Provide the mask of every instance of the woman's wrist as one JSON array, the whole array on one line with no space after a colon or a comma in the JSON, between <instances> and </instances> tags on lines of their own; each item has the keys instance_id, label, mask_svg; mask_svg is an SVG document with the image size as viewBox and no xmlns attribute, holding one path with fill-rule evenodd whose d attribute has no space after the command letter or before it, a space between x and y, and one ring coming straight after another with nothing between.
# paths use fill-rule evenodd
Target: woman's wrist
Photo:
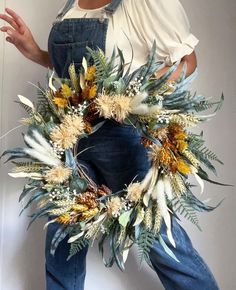
<instances>
[{"instance_id":1,"label":"woman's wrist","mask_svg":"<svg viewBox=\"0 0 236 290\"><path fill-rule=\"evenodd\" d=\"M34 54L29 57L29 59L47 68L48 68L48 67L52 69L53 67L53 66L50 59L49 54L47 51L41 50L39 47L38 49Z\"/></svg>"}]
</instances>

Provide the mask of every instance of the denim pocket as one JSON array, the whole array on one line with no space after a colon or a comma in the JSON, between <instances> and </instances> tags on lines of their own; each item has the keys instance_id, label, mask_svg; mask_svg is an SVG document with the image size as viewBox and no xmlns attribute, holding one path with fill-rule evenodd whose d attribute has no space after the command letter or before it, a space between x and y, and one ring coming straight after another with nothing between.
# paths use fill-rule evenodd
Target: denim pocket
<instances>
[{"instance_id":1,"label":"denim pocket","mask_svg":"<svg viewBox=\"0 0 236 290\"><path fill-rule=\"evenodd\" d=\"M82 42L73 42L61 43L55 42L51 43L51 55L52 61L56 71L60 78L61 77L69 78L68 68L71 63L74 62L76 70L78 70L81 68L83 56L84 58L88 52L86 47L94 48L93 42L91 41L84 41Z\"/></svg>"}]
</instances>

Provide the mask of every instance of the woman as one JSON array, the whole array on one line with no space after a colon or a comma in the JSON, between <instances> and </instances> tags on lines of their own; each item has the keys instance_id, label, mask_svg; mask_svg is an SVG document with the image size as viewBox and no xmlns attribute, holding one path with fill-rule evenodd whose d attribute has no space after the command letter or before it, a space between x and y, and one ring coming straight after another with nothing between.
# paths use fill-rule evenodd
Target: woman
<instances>
[{"instance_id":1,"label":"woman","mask_svg":"<svg viewBox=\"0 0 236 290\"><path fill-rule=\"evenodd\" d=\"M86 45L93 48L100 47L109 58L115 45L122 49L127 64L131 58L131 44L134 54L132 69L137 68L144 63L155 38L157 45L157 59L163 60L165 65L156 74L157 78L164 74L173 63L180 61L177 70L170 76L169 80L176 80L179 76L185 61L187 65L184 87L190 84L197 72L197 63L194 48L199 40L191 34L187 17L183 8L178 0L92 0L68 0L59 12L50 32L48 43L48 52L40 49L24 21L12 9L5 9L8 14L1 14L0 18L8 22L11 26L3 26L0 30L7 33L6 40L14 45L27 58L45 67L54 68L60 77L68 77L68 66L73 60L78 69L86 52ZM112 120L107 120L105 124L97 131L86 139L82 139L78 145L78 151L92 146L93 148L82 153L79 158L79 162L85 166L88 175L98 184L105 184L114 191L121 189L132 180L136 175L138 180L143 178L149 167L146 150L140 143L140 135L132 126L121 124ZM168 256L158 242L155 242L150 252L151 265L167 290L214 290L219 289L211 271L195 249L183 228L177 222L172 216L172 230L176 245L176 249L171 245L165 234L165 226L163 222L161 230L164 240L180 261L180 264ZM86 255L89 248L85 248L66 262L69 246L65 239L59 246L54 257L49 254L50 241L58 226L55 222L49 225L47 232L45 252L46 258L46 272L47 290L74 289L83 290L86 271Z\"/></svg>"}]
</instances>

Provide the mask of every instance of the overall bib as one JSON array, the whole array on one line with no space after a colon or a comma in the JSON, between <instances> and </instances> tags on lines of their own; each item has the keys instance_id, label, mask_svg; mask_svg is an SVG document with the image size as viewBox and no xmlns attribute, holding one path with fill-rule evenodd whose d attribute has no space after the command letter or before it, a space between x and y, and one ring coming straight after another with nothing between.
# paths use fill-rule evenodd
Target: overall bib
<instances>
[{"instance_id":1,"label":"overall bib","mask_svg":"<svg viewBox=\"0 0 236 290\"><path fill-rule=\"evenodd\" d=\"M140 143L141 137L137 130L132 126L119 123L113 120L106 120L103 126L90 136L79 141L78 146L79 152L86 148L90 148L78 156L79 162L84 165L85 171L98 185L105 184L114 192L123 188L133 180L141 180L147 172L150 166L145 147ZM177 221L172 217L172 227L173 236L176 242L176 249L171 245L166 235L166 228L163 222L161 229L162 236L166 243L174 253L181 263L178 263L165 253L157 240L150 251L150 258L153 268L167 290L215 290L219 289L210 270L193 246L187 234ZM65 19L61 22L61 17L70 9L75 0L69 0L53 24L48 41L48 51L55 70L59 77L68 77L68 67L71 62L75 63L76 68L80 68L83 57L86 53L86 46L93 48L100 47L105 53L106 35L110 17L101 19L93 18ZM55 232L60 224L54 223L47 227L45 250L46 290L83 290L86 272L86 257L88 246L83 249L66 262L70 247L66 238L59 244L54 257L50 254L50 243ZM114 0L105 9L110 15L115 13L122 0ZM187 80L190 81L193 75Z\"/></svg>"}]
</instances>

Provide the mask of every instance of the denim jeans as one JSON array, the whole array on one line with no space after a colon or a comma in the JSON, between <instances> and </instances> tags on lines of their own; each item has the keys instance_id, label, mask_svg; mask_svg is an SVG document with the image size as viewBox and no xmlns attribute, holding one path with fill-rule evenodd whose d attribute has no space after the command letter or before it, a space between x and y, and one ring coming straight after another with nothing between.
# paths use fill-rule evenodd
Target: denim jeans
<instances>
[{"instance_id":1,"label":"denim jeans","mask_svg":"<svg viewBox=\"0 0 236 290\"><path fill-rule=\"evenodd\" d=\"M121 190L127 183L127 185L133 180L141 180L145 175L150 166L147 156L147 150L140 142L141 137L137 130L131 125L120 124L113 120L106 120L103 126L97 131L88 137L80 140L78 144L78 153L86 148L91 147L79 155L78 160L84 167L85 172L98 184L105 184L114 191ZM158 241L155 241L153 246L150 251L150 259L154 269L164 286L168 290L215 290L219 289L215 280L210 270L193 246L187 234L174 217L172 217L172 230L174 238L176 242L176 249L171 245L166 235L166 230L164 222L161 228L162 235L165 242L174 253L180 262L177 262L166 253ZM51 240L59 225L58 223L49 224L47 231L45 252L46 256L46 274L47 290L83 290L86 273L86 256L88 248L84 248L68 261L66 259L69 253L69 245L66 238L60 243L54 257L49 253Z\"/></svg>"}]
</instances>

